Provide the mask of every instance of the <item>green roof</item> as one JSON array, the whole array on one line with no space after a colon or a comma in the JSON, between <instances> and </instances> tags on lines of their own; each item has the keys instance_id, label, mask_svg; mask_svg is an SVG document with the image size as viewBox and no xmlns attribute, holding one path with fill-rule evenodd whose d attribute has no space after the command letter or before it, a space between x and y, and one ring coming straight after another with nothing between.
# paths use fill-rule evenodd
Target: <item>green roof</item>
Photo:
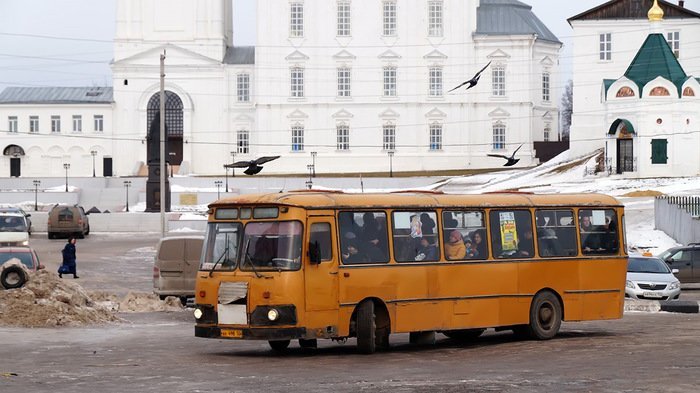
<instances>
[{"instance_id":1,"label":"green roof","mask_svg":"<svg viewBox=\"0 0 700 393\"><path fill-rule=\"evenodd\" d=\"M662 34L655 33L649 35L624 74L629 79L635 82L641 91L646 84L652 80L660 76L672 82L676 85L680 98L683 83L689 78L676 58L671 48Z\"/></svg>"}]
</instances>

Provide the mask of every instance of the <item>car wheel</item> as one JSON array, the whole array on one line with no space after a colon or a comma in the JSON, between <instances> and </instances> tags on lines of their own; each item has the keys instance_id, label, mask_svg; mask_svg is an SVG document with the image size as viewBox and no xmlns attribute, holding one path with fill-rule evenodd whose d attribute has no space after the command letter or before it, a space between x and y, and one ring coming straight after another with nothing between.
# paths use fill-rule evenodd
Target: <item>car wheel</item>
<instances>
[{"instance_id":1,"label":"car wheel","mask_svg":"<svg viewBox=\"0 0 700 393\"><path fill-rule=\"evenodd\" d=\"M374 310L374 303L371 301L366 301L359 305L356 316L357 336L357 346L360 353L367 354L373 354L376 350L376 326Z\"/></svg>"},{"instance_id":2,"label":"car wheel","mask_svg":"<svg viewBox=\"0 0 700 393\"><path fill-rule=\"evenodd\" d=\"M562 306L557 296L553 293L549 291L544 291L537 294L531 303L530 314L530 321L528 325L528 331L530 336L535 339L542 340L552 339L558 332L560 328L562 319Z\"/></svg>"},{"instance_id":3,"label":"car wheel","mask_svg":"<svg viewBox=\"0 0 700 393\"><path fill-rule=\"evenodd\" d=\"M24 271L21 267L17 266L9 266L4 269L0 275L0 283L4 288L9 289L13 289L22 287L28 279Z\"/></svg>"},{"instance_id":4,"label":"car wheel","mask_svg":"<svg viewBox=\"0 0 700 393\"><path fill-rule=\"evenodd\" d=\"M290 344L290 340L270 340L272 341L268 341L268 342L270 346L273 350L278 352L282 352L286 350Z\"/></svg>"},{"instance_id":5,"label":"car wheel","mask_svg":"<svg viewBox=\"0 0 700 393\"><path fill-rule=\"evenodd\" d=\"M444 335L452 339L460 341L469 341L477 338L487 329L480 328L475 329L467 329L444 331L442 332Z\"/></svg>"},{"instance_id":6,"label":"car wheel","mask_svg":"<svg viewBox=\"0 0 700 393\"><path fill-rule=\"evenodd\" d=\"M84 239L85 238L85 234L81 231L76 234L76 237L80 239Z\"/></svg>"},{"instance_id":7,"label":"car wheel","mask_svg":"<svg viewBox=\"0 0 700 393\"><path fill-rule=\"evenodd\" d=\"M90 233L90 227L88 224L87 229L85 233L85 235L89 235Z\"/></svg>"}]
</instances>

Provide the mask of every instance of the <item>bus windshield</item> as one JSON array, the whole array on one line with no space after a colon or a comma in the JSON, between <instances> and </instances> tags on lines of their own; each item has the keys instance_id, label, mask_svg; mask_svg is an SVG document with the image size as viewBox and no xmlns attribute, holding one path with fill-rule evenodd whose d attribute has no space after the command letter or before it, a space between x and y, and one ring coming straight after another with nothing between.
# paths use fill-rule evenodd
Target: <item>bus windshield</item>
<instances>
[{"instance_id":1,"label":"bus windshield","mask_svg":"<svg viewBox=\"0 0 700 393\"><path fill-rule=\"evenodd\" d=\"M263 222L250 222L246 225L243 239L243 243L241 270L251 271L266 270L300 270L301 262L302 238L302 224L297 221L265 221Z\"/></svg>"},{"instance_id":2,"label":"bus windshield","mask_svg":"<svg viewBox=\"0 0 700 393\"><path fill-rule=\"evenodd\" d=\"M240 242L240 235L242 231L242 225L239 223L212 223L208 225L206 237L205 238L205 248L200 266L201 270L210 270L214 268L218 270L234 270L237 264L238 246Z\"/></svg>"}]
</instances>

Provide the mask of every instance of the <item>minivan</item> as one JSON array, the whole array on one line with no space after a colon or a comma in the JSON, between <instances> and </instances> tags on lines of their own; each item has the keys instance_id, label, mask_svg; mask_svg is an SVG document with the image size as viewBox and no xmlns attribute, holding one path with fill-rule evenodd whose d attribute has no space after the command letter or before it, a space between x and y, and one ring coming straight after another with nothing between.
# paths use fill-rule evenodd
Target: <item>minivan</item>
<instances>
[{"instance_id":1,"label":"minivan","mask_svg":"<svg viewBox=\"0 0 700 393\"><path fill-rule=\"evenodd\" d=\"M179 297L184 306L188 297L194 297L196 274L199 268L199 263L204 237L195 235L181 236L167 237L160 240L157 246L153 270L154 293L164 300L168 296Z\"/></svg>"},{"instance_id":2,"label":"minivan","mask_svg":"<svg viewBox=\"0 0 700 393\"><path fill-rule=\"evenodd\" d=\"M49 213L47 226L48 238L53 239L59 235L72 236L83 238L90 233L90 227L87 215L82 206L76 205L64 205L58 204L53 206Z\"/></svg>"}]
</instances>

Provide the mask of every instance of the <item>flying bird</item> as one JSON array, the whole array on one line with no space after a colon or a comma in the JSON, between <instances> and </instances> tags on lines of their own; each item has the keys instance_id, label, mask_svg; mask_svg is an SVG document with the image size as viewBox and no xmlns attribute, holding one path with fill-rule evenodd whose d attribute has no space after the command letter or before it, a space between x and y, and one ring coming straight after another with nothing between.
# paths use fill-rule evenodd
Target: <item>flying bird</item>
<instances>
[{"instance_id":1,"label":"flying bird","mask_svg":"<svg viewBox=\"0 0 700 393\"><path fill-rule=\"evenodd\" d=\"M517 152L523 145L522 144L511 154L513 155L509 156L498 154L487 154L487 156L493 157L497 157L506 159L508 161L503 165L506 166L512 166L516 164L521 159L517 159L516 160L515 155Z\"/></svg>"},{"instance_id":2,"label":"flying bird","mask_svg":"<svg viewBox=\"0 0 700 393\"><path fill-rule=\"evenodd\" d=\"M264 156L254 160L246 161L241 161L235 162L231 164L226 164L225 167L230 168L248 168L243 172L247 175L254 175L258 173L263 169L262 164L263 164L276 159L281 156Z\"/></svg>"},{"instance_id":3,"label":"flying bird","mask_svg":"<svg viewBox=\"0 0 700 393\"><path fill-rule=\"evenodd\" d=\"M469 80L462 83L456 87L448 91L447 93L449 93L463 86L468 84L468 85L465 90L468 90L473 87L477 85L478 82L483 71L487 69L491 62L490 60L489 63L485 66L478 72Z\"/></svg>"}]
</instances>

